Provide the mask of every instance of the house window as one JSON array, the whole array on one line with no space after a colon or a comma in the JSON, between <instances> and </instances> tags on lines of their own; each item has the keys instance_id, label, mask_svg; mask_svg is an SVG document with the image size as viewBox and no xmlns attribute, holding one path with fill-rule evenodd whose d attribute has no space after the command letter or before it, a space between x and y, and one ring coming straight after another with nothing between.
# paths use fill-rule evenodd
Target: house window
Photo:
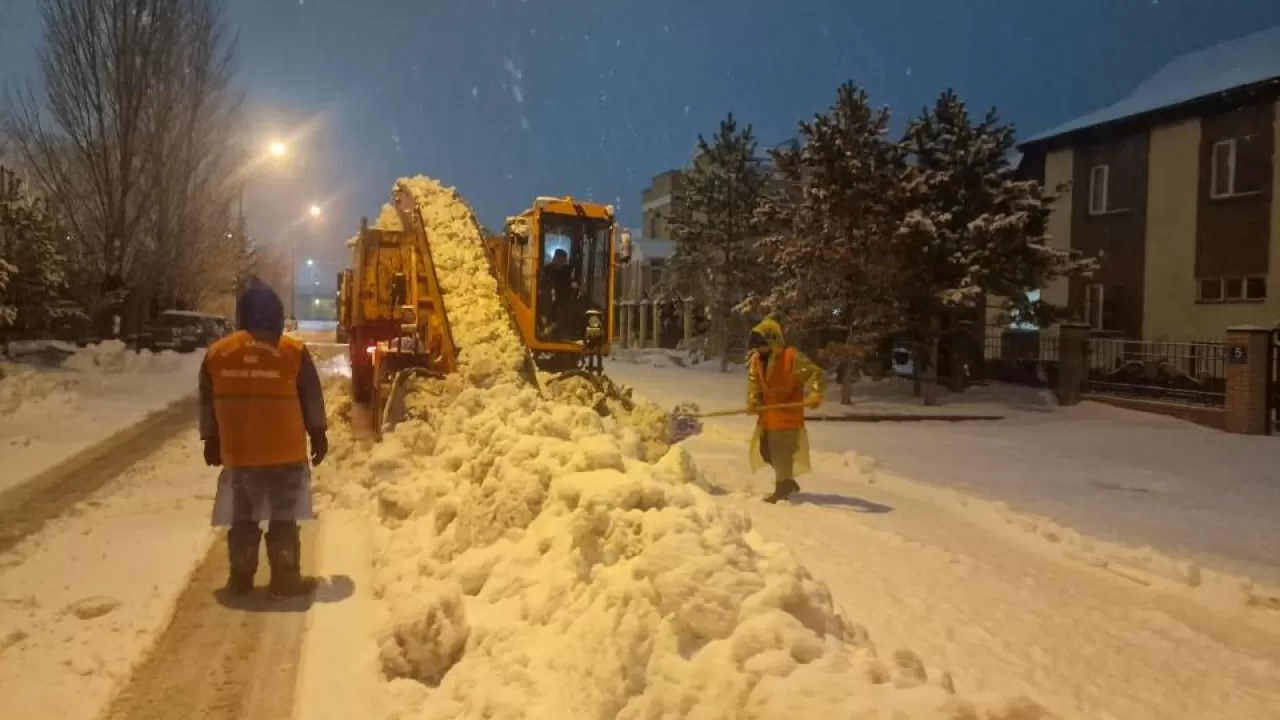
<instances>
[{"instance_id":1,"label":"house window","mask_svg":"<svg viewBox=\"0 0 1280 720\"><path fill-rule=\"evenodd\" d=\"M1199 302L1214 303L1260 302L1266 299L1267 288L1266 277L1247 277L1207 278L1199 280L1198 298Z\"/></svg>"},{"instance_id":2,"label":"house window","mask_svg":"<svg viewBox=\"0 0 1280 720\"><path fill-rule=\"evenodd\" d=\"M1091 168L1090 177L1089 211L1091 215L1100 215L1108 212L1109 186L1109 165L1098 165Z\"/></svg>"},{"instance_id":3,"label":"house window","mask_svg":"<svg viewBox=\"0 0 1280 720\"><path fill-rule=\"evenodd\" d=\"M1267 281L1265 277L1252 277L1245 279L1245 292L1244 299L1247 301L1262 301L1266 299L1267 295Z\"/></svg>"},{"instance_id":4,"label":"house window","mask_svg":"<svg viewBox=\"0 0 1280 720\"><path fill-rule=\"evenodd\" d=\"M1210 187L1210 194L1213 199L1221 199L1256 194L1261 191L1265 182L1265 176L1269 171L1261 155L1261 147L1258 136L1242 136L1215 142L1212 147Z\"/></svg>"},{"instance_id":5,"label":"house window","mask_svg":"<svg viewBox=\"0 0 1280 720\"><path fill-rule=\"evenodd\" d=\"M1091 284L1086 286L1085 305L1085 320L1094 330L1104 330L1104 314L1105 292L1102 284Z\"/></svg>"},{"instance_id":6,"label":"house window","mask_svg":"<svg viewBox=\"0 0 1280 720\"><path fill-rule=\"evenodd\" d=\"M1221 279L1203 279L1199 281L1199 300L1203 302L1217 302L1223 299Z\"/></svg>"}]
</instances>

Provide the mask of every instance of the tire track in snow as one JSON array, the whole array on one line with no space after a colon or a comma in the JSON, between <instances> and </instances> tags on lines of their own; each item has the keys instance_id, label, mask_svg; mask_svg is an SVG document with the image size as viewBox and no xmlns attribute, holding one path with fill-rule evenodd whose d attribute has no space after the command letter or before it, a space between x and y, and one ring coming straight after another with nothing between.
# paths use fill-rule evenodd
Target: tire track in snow
<instances>
[{"instance_id":1,"label":"tire track in snow","mask_svg":"<svg viewBox=\"0 0 1280 720\"><path fill-rule=\"evenodd\" d=\"M6 552L43 527L48 522L59 517L160 448L168 441L193 426L197 415L197 399L189 395L102 442L82 451L0 495L0 553Z\"/></svg>"},{"instance_id":2,"label":"tire track in snow","mask_svg":"<svg viewBox=\"0 0 1280 720\"><path fill-rule=\"evenodd\" d=\"M313 598L304 598L277 602L266 599L262 589L268 574L264 561L260 566L255 596L245 600L228 600L219 591L228 573L225 549L225 533L220 536L194 575L191 582L179 598L171 621L148 660L137 669L104 716L108 720L166 720L170 718L201 718L207 720L278 720L292 717L300 653ZM317 563L316 522L303 523L303 572L311 572ZM317 594L326 592L323 583Z\"/></svg>"}]
</instances>

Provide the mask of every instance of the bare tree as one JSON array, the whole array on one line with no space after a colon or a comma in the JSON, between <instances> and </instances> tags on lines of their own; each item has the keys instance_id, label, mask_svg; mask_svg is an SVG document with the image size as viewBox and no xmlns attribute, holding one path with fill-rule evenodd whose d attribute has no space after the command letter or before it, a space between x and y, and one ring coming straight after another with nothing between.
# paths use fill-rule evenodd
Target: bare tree
<instances>
[{"instance_id":1,"label":"bare tree","mask_svg":"<svg viewBox=\"0 0 1280 720\"><path fill-rule=\"evenodd\" d=\"M222 0L43 0L44 41L41 51L40 87L30 83L9 95L4 125L15 149L65 218L77 247L81 278L96 289L90 308L97 311L131 293L176 296L184 274L190 279L199 273L182 269L224 236L231 198L234 161L230 148L240 99L231 89L233 44L226 30Z\"/></svg>"}]
</instances>

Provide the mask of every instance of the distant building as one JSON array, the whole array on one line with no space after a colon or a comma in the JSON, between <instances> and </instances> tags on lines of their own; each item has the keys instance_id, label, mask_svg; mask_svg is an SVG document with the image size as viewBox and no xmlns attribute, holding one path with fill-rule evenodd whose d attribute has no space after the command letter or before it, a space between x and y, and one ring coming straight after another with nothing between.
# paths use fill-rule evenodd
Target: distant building
<instances>
[{"instance_id":1,"label":"distant building","mask_svg":"<svg viewBox=\"0 0 1280 720\"><path fill-rule=\"evenodd\" d=\"M633 238L631 260L618 270L615 288L617 316L614 321L615 334L620 345L626 347L656 347L664 342L662 330L663 319L674 310L655 301L656 291L676 246L673 240L650 238Z\"/></svg>"},{"instance_id":2,"label":"distant building","mask_svg":"<svg viewBox=\"0 0 1280 720\"><path fill-rule=\"evenodd\" d=\"M1043 289L1046 301L1067 305L1099 331L1148 340L1196 340L1220 337L1227 326L1240 324L1271 325L1280 319L1280 190L1274 157L1280 134L1280 26L1176 58L1117 103L1025 140L1018 148L1024 153L1021 172L1051 187L1067 181L1073 190L1061 199L1051 219L1050 233L1058 244L1105 256L1095 278Z\"/></svg>"},{"instance_id":3,"label":"distant building","mask_svg":"<svg viewBox=\"0 0 1280 720\"><path fill-rule=\"evenodd\" d=\"M679 170L668 170L652 179L650 186L643 191L641 197L642 219L641 237L665 240L674 240L670 231L669 222L672 215L679 207L681 202L682 178Z\"/></svg>"}]
</instances>

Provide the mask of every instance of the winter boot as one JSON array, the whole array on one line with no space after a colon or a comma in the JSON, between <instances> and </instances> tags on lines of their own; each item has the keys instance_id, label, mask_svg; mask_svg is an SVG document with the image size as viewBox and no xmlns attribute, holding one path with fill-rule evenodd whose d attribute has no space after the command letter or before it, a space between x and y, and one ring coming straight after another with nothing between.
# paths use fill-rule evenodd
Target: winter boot
<instances>
[{"instance_id":1,"label":"winter boot","mask_svg":"<svg viewBox=\"0 0 1280 720\"><path fill-rule=\"evenodd\" d=\"M225 589L230 596L244 596L253 591L254 579L258 565L259 547L261 539L261 531L256 522L235 522L227 532L228 557L230 572Z\"/></svg>"},{"instance_id":2,"label":"winter boot","mask_svg":"<svg viewBox=\"0 0 1280 720\"><path fill-rule=\"evenodd\" d=\"M271 572L269 591L273 598L280 599L306 595L314 591L316 584L315 578L302 576L300 564L300 529L295 521L272 521L266 535L267 554Z\"/></svg>"},{"instance_id":3,"label":"winter boot","mask_svg":"<svg viewBox=\"0 0 1280 720\"><path fill-rule=\"evenodd\" d=\"M771 504L783 501L788 500L790 496L799 491L800 487L796 481L792 479L788 479L775 482L775 489L773 493L764 500Z\"/></svg>"}]
</instances>

